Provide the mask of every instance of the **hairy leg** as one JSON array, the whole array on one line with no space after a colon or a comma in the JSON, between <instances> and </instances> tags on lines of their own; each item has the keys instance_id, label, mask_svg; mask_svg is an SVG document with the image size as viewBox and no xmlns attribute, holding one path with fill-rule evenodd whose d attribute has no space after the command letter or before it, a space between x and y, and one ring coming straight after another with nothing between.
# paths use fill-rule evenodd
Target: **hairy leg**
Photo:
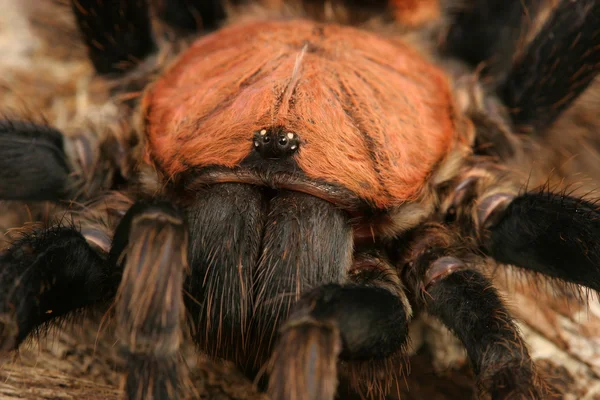
<instances>
[{"instance_id":1,"label":"hairy leg","mask_svg":"<svg viewBox=\"0 0 600 400\"><path fill-rule=\"evenodd\" d=\"M498 95L511 113L512 119L518 130L523 133L541 133L555 121L562 112L568 108L591 83L600 71L600 3L596 0L586 0L574 2L569 0L561 0L551 16L533 41L518 58L498 88Z\"/></svg>"},{"instance_id":2,"label":"hairy leg","mask_svg":"<svg viewBox=\"0 0 600 400\"><path fill-rule=\"evenodd\" d=\"M190 33L215 29L226 18L224 0L161 0L157 2L158 15L167 23L179 30Z\"/></svg>"},{"instance_id":3,"label":"hairy leg","mask_svg":"<svg viewBox=\"0 0 600 400\"><path fill-rule=\"evenodd\" d=\"M352 24L360 23L372 16L378 14L382 16L387 17L391 20L392 17L390 1L386 0L335 0L331 1L319 0L301 0L302 7L308 15L317 20L323 20L330 16L330 12L327 8L333 11L335 18Z\"/></svg>"},{"instance_id":4,"label":"hairy leg","mask_svg":"<svg viewBox=\"0 0 600 400\"><path fill-rule=\"evenodd\" d=\"M474 67L484 65L484 74L489 75L496 79L508 69L512 60L513 54L519 50L519 43L522 42L527 32L532 26L532 21L541 2L534 0L472 0L456 7L454 18L444 42L444 50L451 55L458 57Z\"/></svg>"},{"instance_id":5,"label":"hairy leg","mask_svg":"<svg viewBox=\"0 0 600 400\"><path fill-rule=\"evenodd\" d=\"M11 120L0 120L0 200L47 201L60 201L83 200L95 197L113 187L122 164L122 145L115 135L98 135L93 131L85 131L81 135L67 136L50 126L27 121Z\"/></svg>"},{"instance_id":6,"label":"hairy leg","mask_svg":"<svg viewBox=\"0 0 600 400\"><path fill-rule=\"evenodd\" d=\"M65 197L68 193L72 182L70 175L70 169L64 147L64 139L62 133L50 127L26 122L5 120L0 122L0 199L13 200L54 200Z\"/></svg>"},{"instance_id":7,"label":"hairy leg","mask_svg":"<svg viewBox=\"0 0 600 400\"><path fill-rule=\"evenodd\" d=\"M480 204L481 244L486 253L498 261L506 264L510 264L569 282L582 285L600 292L600 210L597 204L585 200L551 192L526 193L514 198L500 194L483 199Z\"/></svg>"},{"instance_id":8,"label":"hairy leg","mask_svg":"<svg viewBox=\"0 0 600 400\"><path fill-rule=\"evenodd\" d=\"M173 400L185 397L191 389L179 350L183 335L182 327L184 319L183 286L184 275L188 273L188 238L187 229L181 216L167 203L142 204L138 203L125 216L114 239L117 244L113 253L124 265L124 273L116 296L116 311L117 333L122 351L127 361L124 387L127 398L132 400L153 399Z\"/></svg>"},{"instance_id":9,"label":"hairy leg","mask_svg":"<svg viewBox=\"0 0 600 400\"><path fill-rule=\"evenodd\" d=\"M408 324L412 311L404 293L398 275L383 261L367 262L373 258L367 257L360 260L350 272L350 278L353 283L324 285L305 293L294 306L289 318L282 326L279 339L270 363L269 394L273 400L295 399L300 400L333 399L336 393L338 372L337 365L339 359L351 362L381 362L396 355L402 355L408 336ZM394 365L386 371L389 382L398 377L392 371L402 371L402 365ZM360 387L362 382L352 382L355 386ZM374 382L366 382L367 386Z\"/></svg>"},{"instance_id":10,"label":"hairy leg","mask_svg":"<svg viewBox=\"0 0 600 400\"><path fill-rule=\"evenodd\" d=\"M451 330L464 345L477 378L477 384L481 396L489 396L493 399L543 399L544 386L536 374L534 364L530 357L526 345L509 313L489 279L475 269L482 260L469 254L461 243L450 231L440 225L431 225L415 233L408 254L403 257L407 285L413 294L415 304L439 319Z\"/></svg>"},{"instance_id":11,"label":"hairy leg","mask_svg":"<svg viewBox=\"0 0 600 400\"><path fill-rule=\"evenodd\" d=\"M90 60L99 74L116 74L125 72L137 65L156 50L151 24L148 0L71 0L72 10L83 39L87 47Z\"/></svg>"},{"instance_id":12,"label":"hairy leg","mask_svg":"<svg viewBox=\"0 0 600 400\"><path fill-rule=\"evenodd\" d=\"M106 260L113 228L121 217L120 210L129 207L127 196L106 196L95 204L90 204L84 209L65 211L59 208L58 222L53 225L41 227L26 227L11 233L12 244L0 254L0 312L3 326L0 341L4 349L14 349L37 327L74 311L100 303L106 303L114 296L120 277L120 272L110 267L115 264ZM8 199L34 201L45 200L59 201L79 197L82 185L96 188L95 182L83 182L80 176L86 167L92 165L99 151L87 137L67 138L60 132L47 126L20 121L1 121L0 127L0 200ZM104 175L103 179L109 180L112 175L109 171L99 169L93 174Z\"/></svg>"},{"instance_id":13,"label":"hairy leg","mask_svg":"<svg viewBox=\"0 0 600 400\"><path fill-rule=\"evenodd\" d=\"M83 236L73 228L57 226L49 229L32 231L13 243L7 250L0 254L0 347L6 350L16 349L21 342L40 325L79 309L101 302L107 302L115 292L104 259L91 248Z\"/></svg>"},{"instance_id":14,"label":"hairy leg","mask_svg":"<svg viewBox=\"0 0 600 400\"><path fill-rule=\"evenodd\" d=\"M451 227L459 229L465 237L471 238L474 246L500 263L511 265L527 270L600 291L600 209L596 202L570 196L564 193L554 193L546 189L519 194L517 183L510 180L510 176L502 174L502 170L491 164L485 167L469 169L454 188L448 199L442 202L441 217Z\"/></svg>"}]
</instances>

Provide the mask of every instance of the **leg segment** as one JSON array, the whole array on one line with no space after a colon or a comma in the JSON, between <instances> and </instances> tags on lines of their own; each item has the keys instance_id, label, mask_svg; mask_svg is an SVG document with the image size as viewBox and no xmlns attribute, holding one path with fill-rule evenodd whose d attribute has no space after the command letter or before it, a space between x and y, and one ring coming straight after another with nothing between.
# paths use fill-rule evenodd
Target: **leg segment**
<instances>
[{"instance_id":1,"label":"leg segment","mask_svg":"<svg viewBox=\"0 0 600 400\"><path fill-rule=\"evenodd\" d=\"M481 214L482 246L489 255L500 262L517 266L563 280L585 286L600 292L600 211L597 204L580 199L553 193L529 193L503 202L500 195L481 200L479 212Z\"/></svg>"},{"instance_id":2,"label":"leg segment","mask_svg":"<svg viewBox=\"0 0 600 400\"><path fill-rule=\"evenodd\" d=\"M486 63L486 73L496 74L507 70L519 43L530 26L532 19L540 2L535 0L472 0L463 6L457 14L445 40L445 50L452 55L460 58L475 67L482 63Z\"/></svg>"},{"instance_id":3,"label":"leg segment","mask_svg":"<svg viewBox=\"0 0 600 400\"><path fill-rule=\"evenodd\" d=\"M114 238L124 250L121 256L125 266L121 283L118 290L116 303L117 331L123 351L127 360L127 373L124 385L127 398L132 400L153 399L179 399L186 393L187 375L178 351L182 336L182 323L184 319L183 288L184 275L188 272L187 254L188 250L187 230L181 217L167 204L138 205L132 208L124 220L123 228L118 231L119 235L128 230L126 238L121 236Z\"/></svg>"},{"instance_id":4,"label":"leg segment","mask_svg":"<svg viewBox=\"0 0 600 400\"><path fill-rule=\"evenodd\" d=\"M511 69L509 74L498 89L498 94L511 112L514 123L522 132L541 132L553 123L560 114L572 104L594 79L600 70L600 3L596 0L587 0L579 1L561 0L554 13L524 53Z\"/></svg>"},{"instance_id":5,"label":"leg segment","mask_svg":"<svg viewBox=\"0 0 600 400\"><path fill-rule=\"evenodd\" d=\"M337 386L337 363L340 358L349 361L381 361L401 351L407 340L409 319L411 311L397 276L391 271L382 271L380 265L375 269L355 268L351 276L359 284L330 284L308 291L294 307L288 320L281 329L281 334L270 364L269 394L273 400L295 399L300 400L334 399Z\"/></svg>"},{"instance_id":6,"label":"leg segment","mask_svg":"<svg viewBox=\"0 0 600 400\"><path fill-rule=\"evenodd\" d=\"M417 251L406 267L405 273L416 304L441 320L461 341L464 345L477 378L478 387L481 395L490 395L492 399L542 399L542 390L526 346L506 308L489 280L477 271L468 269L467 264L451 254L459 254L452 247L438 246L431 235L437 235L442 239L437 243L452 242L451 238L442 238L447 234L442 227L427 230L428 237L423 238L428 244L415 246Z\"/></svg>"},{"instance_id":7,"label":"leg segment","mask_svg":"<svg viewBox=\"0 0 600 400\"><path fill-rule=\"evenodd\" d=\"M492 287L491 282L478 272L471 270L459 270L431 285L427 291L430 298L426 306L429 312L440 319L464 344L478 379L478 387L481 394L490 394L493 399L511 399L515 398L532 399L542 399L541 393L537 387L533 363L529 356L524 342L497 293ZM451 258L441 258L431 265L432 270L443 268L456 268L461 265L459 260Z\"/></svg>"},{"instance_id":8,"label":"leg segment","mask_svg":"<svg viewBox=\"0 0 600 400\"><path fill-rule=\"evenodd\" d=\"M102 301L108 301L114 293L114 288L109 283L104 261L88 244L83 236L74 229L66 227L57 227L30 233L16 242L0 256L0 349L9 350L15 349L30 333L42 324L77 309L81 309Z\"/></svg>"},{"instance_id":9,"label":"leg segment","mask_svg":"<svg viewBox=\"0 0 600 400\"><path fill-rule=\"evenodd\" d=\"M88 48L89 56L96 70L100 74L122 73L130 69L156 50L151 25L149 6L147 0L71 0L72 9L84 41Z\"/></svg>"},{"instance_id":10,"label":"leg segment","mask_svg":"<svg viewBox=\"0 0 600 400\"><path fill-rule=\"evenodd\" d=\"M48 126L25 121L0 120L0 200L48 201L77 200L84 198L92 198L113 186L123 165L122 155L124 150L116 137L111 134L102 137L91 130L77 136L66 136L61 132Z\"/></svg>"},{"instance_id":11,"label":"leg segment","mask_svg":"<svg viewBox=\"0 0 600 400\"><path fill-rule=\"evenodd\" d=\"M302 5L307 14L316 19L321 20L326 19L327 13L326 11L327 7L331 7L333 13L337 19L342 19L349 23L361 23L371 16L378 14L391 17L391 13L384 14L389 11L392 11L389 0L334 0L330 2L323 0L301 0Z\"/></svg>"},{"instance_id":12,"label":"leg segment","mask_svg":"<svg viewBox=\"0 0 600 400\"><path fill-rule=\"evenodd\" d=\"M185 32L194 32L206 30L211 30L217 28L218 26L226 16L224 5L225 0L162 0L158 2L158 13L164 21L176 28Z\"/></svg>"},{"instance_id":13,"label":"leg segment","mask_svg":"<svg viewBox=\"0 0 600 400\"><path fill-rule=\"evenodd\" d=\"M63 136L60 132L47 126L18 121L0 121L0 199L15 200L56 200L63 197L68 193L70 178L70 172L64 148Z\"/></svg>"}]
</instances>

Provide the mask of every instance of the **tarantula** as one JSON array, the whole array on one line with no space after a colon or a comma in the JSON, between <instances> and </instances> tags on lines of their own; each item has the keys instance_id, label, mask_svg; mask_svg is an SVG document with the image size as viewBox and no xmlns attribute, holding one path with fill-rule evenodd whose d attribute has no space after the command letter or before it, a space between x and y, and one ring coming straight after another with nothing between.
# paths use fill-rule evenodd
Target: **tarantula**
<instances>
[{"instance_id":1,"label":"tarantula","mask_svg":"<svg viewBox=\"0 0 600 400\"><path fill-rule=\"evenodd\" d=\"M525 23L543 8L541 1L474 1L448 14L437 1L379 0L273 2L264 9L281 9L277 17L239 2L176 0L152 3L141 0L72 0L71 9L96 73L120 111L108 134L83 130L80 135L66 136L53 127L20 120L0 121L0 200L91 202L83 207L70 203L67 210L76 223L22 228L22 235L0 254L0 347L13 351L36 329L77 310L113 304L119 342L128 364L123 388L128 398L177 399L192 392L178 348L188 330L201 352L234 362L251 377L266 371L265 389L273 399L334 399L339 374L343 371L357 388L385 387L402 369L410 319L421 310L440 319L464 345L476 375L478 394L496 399L543 398L546 390L517 328L489 278L477 268L493 260L597 291L600 287L600 212L594 202L547 190L522 190L527 181L509 165L531 155L532 146L593 81L600 68L600 3L595 0L559 0L542 26Z\"/></svg>"}]
</instances>

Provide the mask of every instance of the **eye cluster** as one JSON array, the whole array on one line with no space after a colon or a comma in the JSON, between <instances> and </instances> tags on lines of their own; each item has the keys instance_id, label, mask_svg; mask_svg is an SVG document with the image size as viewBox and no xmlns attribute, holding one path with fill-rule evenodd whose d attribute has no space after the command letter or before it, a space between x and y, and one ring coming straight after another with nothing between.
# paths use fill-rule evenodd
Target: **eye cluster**
<instances>
[{"instance_id":1,"label":"eye cluster","mask_svg":"<svg viewBox=\"0 0 600 400\"><path fill-rule=\"evenodd\" d=\"M253 143L255 151L257 151L262 157L270 159L283 158L290 157L299 150L300 142L299 136L292 132L287 131L281 127L276 128L262 129L254 133Z\"/></svg>"}]
</instances>

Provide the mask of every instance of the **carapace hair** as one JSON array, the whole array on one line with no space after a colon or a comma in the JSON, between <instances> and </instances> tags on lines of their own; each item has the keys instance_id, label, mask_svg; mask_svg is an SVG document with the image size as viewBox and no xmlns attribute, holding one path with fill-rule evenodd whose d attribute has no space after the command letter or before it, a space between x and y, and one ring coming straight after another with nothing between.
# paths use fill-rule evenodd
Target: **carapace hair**
<instances>
[{"instance_id":1,"label":"carapace hair","mask_svg":"<svg viewBox=\"0 0 600 400\"><path fill-rule=\"evenodd\" d=\"M253 134L274 126L282 126L300 137L301 147L293 159L308 179L338 185L378 208L388 208L419 197L426 180L449 151L456 136L453 105L449 84L443 72L404 42L389 40L348 27L299 20L294 22L257 22L228 28L200 39L189 48L146 93L143 102L149 158L166 177L173 178L193 168L210 166L237 167L253 150Z\"/></svg>"}]
</instances>

